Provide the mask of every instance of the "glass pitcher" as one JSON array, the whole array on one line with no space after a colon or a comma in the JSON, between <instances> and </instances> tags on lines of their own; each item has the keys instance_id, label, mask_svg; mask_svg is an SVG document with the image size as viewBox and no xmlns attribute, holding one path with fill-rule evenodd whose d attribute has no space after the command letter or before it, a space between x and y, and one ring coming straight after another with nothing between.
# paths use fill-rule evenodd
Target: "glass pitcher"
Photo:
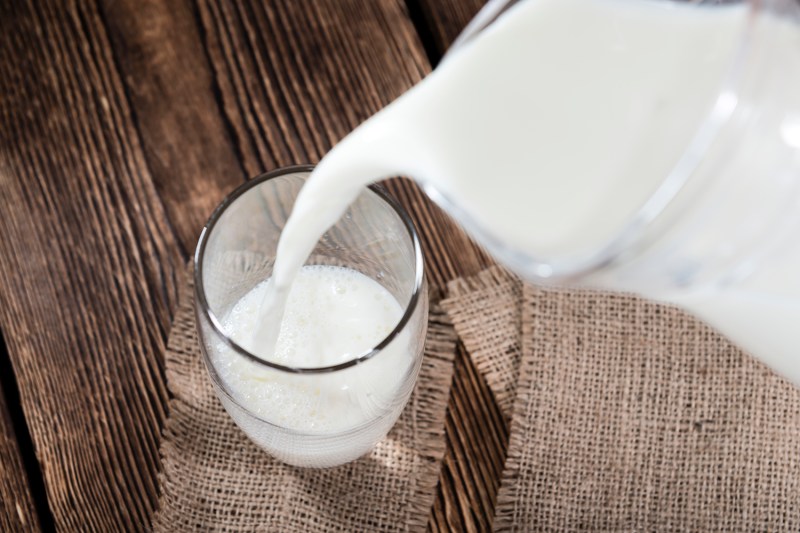
<instances>
[{"instance_id":1,"label":"glass pitcher","mask_svg":"<svg viewBox=\"0 0 800 533\"><path fill-rule=\"evenodd\" d=\"M537 284L589 287L637 293L646 297L676 304L695 314L780 373L800 386L800 14L800 4L795 0L744 1L748 14L735 58L715 100L691 141L655 190L625 225L610 239L581 254L569 256L535 256L521 251L477 222L470 212L433 184L423 183L429 195L455 218L502 263L527 280ZM504 16L514 16L513 9L522 2L494 0L488 4L467 27L452 48L457 51ZM760 23L768 17L778 17L797 30L789 38L774 39L772 26ZM712 2L708 9L728 6L734 2ZM445 65L452 51L442 60Z\"/></svg>"}]
</instances>

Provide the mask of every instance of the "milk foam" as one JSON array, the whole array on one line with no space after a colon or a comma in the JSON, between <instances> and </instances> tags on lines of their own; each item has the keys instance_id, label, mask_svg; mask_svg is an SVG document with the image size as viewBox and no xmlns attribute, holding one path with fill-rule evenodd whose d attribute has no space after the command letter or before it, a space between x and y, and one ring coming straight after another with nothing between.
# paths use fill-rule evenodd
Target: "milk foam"
<instances>
[{"instance_id":1,"label":"milk foam","mask_svg":"<svg viewBox=\"0 0 800 533\"><path fill-rule=\"evenodd\" d=\"M276 425L306 433L327 434L356 428L393 408L397 391L410 369L413 357L407 333L401 333L391 344L366 363L332 373L295 375L266 367L243 357L221 342L215 353L214 366L223 382L227 384L238 402L257 416ZM290 290L275 349L269 360L285 366L309 368L331 366L346 362L367 352L383 341L401 320L403 309L392 295L376 281L351 269L329 266L305 266L299 272ZM253 344L255 332L263 327L259 309L269 281L255 287L235 304L224 320L223 326L228 336L254 353L262 353L261 347Z\"/></svg>"}]
</instances>

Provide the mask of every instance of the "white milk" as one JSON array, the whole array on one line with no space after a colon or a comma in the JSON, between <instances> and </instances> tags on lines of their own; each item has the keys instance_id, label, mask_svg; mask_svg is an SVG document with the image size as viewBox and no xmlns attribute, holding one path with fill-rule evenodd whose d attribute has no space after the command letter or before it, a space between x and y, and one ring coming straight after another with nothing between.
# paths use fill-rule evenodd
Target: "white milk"
<instances>
[{"instance_id":1,"label":"white milk","mask_svg":"<svg viewBox=\"0 0 800 533\"><path fill-rule=\"evenodd\" d=\"M379 178L402 172L444 194L477 224L515 249L543 255L572 252L612 236L653 192L686 147L714 100L732 59L747 12L741 8L707 9L656 2L613 0L538 0L519 3L485 32L450 55L430 76L351 133L322 160L301 192L278 249L277 281L288 281L313 248L315 239L334 223L364 185Z\"/></svg>"},{"instance_id":2,"label":"white milk","mask_svg":"<svg viewBox=\"0 0 800 533\"><path fill-rule=\"evenodd\" d=\"M748 17L746 6L708 7L677 3L613 0L537 0L517 3L488 29L450 54L430 76L351 133L322 160L302 190L279 244L274 278L277 289L261 312L277 322L284 293L318 238L339 217L365 184L384 177L403 173L421 182L436 199L446 198L470 228L506 246L533 256L576 256L608 241L626 224L672 170L712 108L736 54ZM708 293L679 301L799 382L800 287L796 281L800 257L771 282L779 288L780 301L760 295L757 285L744 292ZM785 39L784 55L772 61L796 61L798 32L788 24L765 16L760 38ZM754 160L754 169L766 162ZM761 179L756 171L749 180ZM262 342L271 344L265 332Z\"/></svg>"},{"instance_id":3,"label":"white milk","mask_svg":"<svg viewBox=\"0 0 800 533\"><path fill-rule=\"evenodd\" d=\"M407 379L415 355L406 332L401 334L375 357L360 365L333 373L297 375L271 369L238 355L222 342L212 354L215 370L240 404L261 420L303 435L335 435L385 418L387 424L376 423L372 431L362 432L336 445L315 449L289 439L276 438L275 432L264 431L263 424L238 416L235 407L231 413L254 441L288 463L324 466L354 459L369 450L391 426L404 403L400 389ZM350 269L328 266L306 266L301 269L290 291L277 342L271 361L286 366L308 368L330 366L343 363L362 355L383 341L399 322L404 310L388 291L369 277ZM253 334L263 326L258 310L269 282L262 282L238 301L224 319L223 328L231 338L254 353L265 353L261 346L254 345Z\"/></svg>"}]
</instances>

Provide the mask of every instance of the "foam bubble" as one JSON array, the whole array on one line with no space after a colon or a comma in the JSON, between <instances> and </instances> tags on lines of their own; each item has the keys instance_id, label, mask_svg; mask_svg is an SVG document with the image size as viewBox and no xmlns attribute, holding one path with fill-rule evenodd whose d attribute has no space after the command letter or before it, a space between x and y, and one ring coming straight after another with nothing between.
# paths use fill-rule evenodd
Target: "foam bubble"
<instances>
[{"instance_id":1,"label":"foam bubble","mask_svg":"<svg viewBox=\"0 0 800 533\"><path fill-rule=\"evenodd\" d=\"M380 357L344 371L319 375L293 375L270 369L246 359L221 344L215 358L215 365L222 378L242 404L261 417L296 430L311 431L338 431L361 424L388 408L411 362L412 357L407 335L394 341ZM392 331L402 316L402 308L388 291L374 280L353 270L340 267L316 265L303 267L290 292L273 359L282 364L295 367L329 366L345 362L377 345ZM267 287L266 281L258 285L235 304L224 321L224 328L236 342L252 339L259 318L258 309Z\"/></svg>"}]
</instances>

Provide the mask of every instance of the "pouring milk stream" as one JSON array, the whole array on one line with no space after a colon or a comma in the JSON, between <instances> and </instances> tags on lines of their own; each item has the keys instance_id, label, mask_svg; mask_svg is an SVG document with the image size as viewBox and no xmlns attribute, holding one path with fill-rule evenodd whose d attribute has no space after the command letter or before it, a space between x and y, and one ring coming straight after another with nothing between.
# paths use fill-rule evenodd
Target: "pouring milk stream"
<instances>
[{"instance_id":1,"label":"pouring milk stream","mask_svg":"<svg viewBox=\"0 0 800 533\"><path fill-rule=\"evenodd\" d=\"M320 162L301 192L280 240L275 268L259 312L262 325L251 341L254 351L267 358L275 343L288 291L319 236L339 218L365 185L399 173L414 178L500 260L528 280L630 291L679 305L700 317L784 375L800 385L800 61L800 26L796 21L755 9L751 4L712 6L655 1L601 0L527 0L510 7L497 21L449 54L430 76L349 134Z\"/></svg>"}]
</instances>

